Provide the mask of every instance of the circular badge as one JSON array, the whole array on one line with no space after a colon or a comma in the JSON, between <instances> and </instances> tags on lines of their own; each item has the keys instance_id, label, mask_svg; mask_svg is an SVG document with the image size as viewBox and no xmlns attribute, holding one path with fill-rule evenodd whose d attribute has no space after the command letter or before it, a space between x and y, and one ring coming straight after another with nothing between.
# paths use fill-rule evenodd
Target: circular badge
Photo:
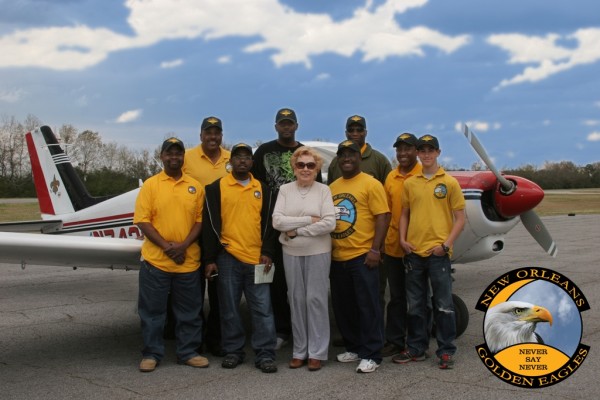
<instances>
[{"instance_id":1,"label":"circular badge","mask_svg":"<svg viewBox=\"0 0 600 400\"><path fill-rule=\"evenodd\" d=\"M196 188L193 186L189 186L188 188L188 192L191 194L195 194L196 192Z\"/></svg>"},{"instance_id":2,"label":"circular badge","mask_svg":"<svg viewBox=\"0 0 600 400\"><path fill-rule=\"evenodd\" d=\"M442 183L438 183L434 189L434 196L438 199L442 199L446 198L447 194L447 188L445 184Z\"/></svg>"},{"instance_id":3,"label":"circular badge","mask_svg":"<svg viewBox=\"0 0 600 400\"><path fill-rule=\"evenodd\" d=\"M356 207L357 200L354 196L348 193L340 193L333 196L333 201L336 214L336 229L331 233L331 237L335 239L342 239L348 237L355 231L354 226L357 218Z\"/></svg>"},{"instance_id":4,"label":"circular badge","mask_svg":"<svg viewBox=\"0 0 600 400\"><path fill-rule=\"evenodd\" d=\"M583 327L581 313L590 308L586 298L576 285L565 276L557 272L539 267L526 267L508 272L489 285L478 300L476 309L485 312L483 331L485 343L476 347L477 354L485 366L498 378L512 385L528 388L539 388L553 385L567 378L574 373L587 357L590 347L581 343Z\"/></svg>"}]
</instances>

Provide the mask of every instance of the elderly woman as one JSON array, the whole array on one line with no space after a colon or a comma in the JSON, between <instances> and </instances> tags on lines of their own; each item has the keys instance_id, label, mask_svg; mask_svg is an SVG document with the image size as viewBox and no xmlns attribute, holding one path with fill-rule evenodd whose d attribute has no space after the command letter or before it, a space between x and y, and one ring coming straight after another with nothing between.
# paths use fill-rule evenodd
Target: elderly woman
<instances>
[{"instance_id":1,"label":"elderly woman","mask_svg":"<svg viewBox=\"0 0 600 400\"><path fill-rule=\"evenodd\" d=\"M327 359L330 330L328 310L328 283L331 255L331 239L330 234L335 228L335 212L329 187L314 180L323 163L322 157L312 148L304 146L295 151L290 160L297 181L281 185L273 214L273 227L281 232L279 239L282 244L285 274L288 288L288 297L291 311L293 342L293 357L289 364L289 368L299 368L308 362L308 370L315 371L321 369L321 362Z\"/></svg>"}]
</instances>

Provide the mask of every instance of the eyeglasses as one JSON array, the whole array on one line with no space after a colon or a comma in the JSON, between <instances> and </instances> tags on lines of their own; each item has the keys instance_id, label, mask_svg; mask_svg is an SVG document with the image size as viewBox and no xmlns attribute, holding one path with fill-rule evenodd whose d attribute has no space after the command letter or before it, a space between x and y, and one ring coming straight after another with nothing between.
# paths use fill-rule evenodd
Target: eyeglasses
<instances>
[{"instance_id":1,"label":"eyeglasses","mask_svg":"<svg viewBox=\"0 0 600 400\"><path fill-rule=\"evenodd\" d=\"M356 127L352 128L348 128L347 131L347 132L351 133L356 132L361 133L365 131L365 129L361 127Z\"/></svg>"},{"instance_id":2,"label":"eyeglasses","mask_svg":"<svg viewBox=\"0 0 600 400\"><path fill-rule=\"evenodd\" d=\"M296 166L297 169L301 170L305 168L306 168L309 170L314 170L316 167L316 163L314 162L310 162L306 163L302 162L296 162L295 166Z\"/></svg>"},{"instance_id":3,"label":"eyeglasses","mask_svg":"<svg viewBox=\"0 0 600 400\"><path fill-rule=\"evenodd\" d=\"M252 156L246 155L236 155L231 157L241 161L248 161L252 160Z\"/></svg>"}]
</instances>

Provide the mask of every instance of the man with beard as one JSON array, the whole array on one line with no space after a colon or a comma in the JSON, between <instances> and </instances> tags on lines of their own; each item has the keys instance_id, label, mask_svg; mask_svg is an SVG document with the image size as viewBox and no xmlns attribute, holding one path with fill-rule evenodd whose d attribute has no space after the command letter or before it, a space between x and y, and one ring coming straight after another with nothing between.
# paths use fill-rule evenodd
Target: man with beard
<instances>
[{"instance_id":1,"label":"man with beard","mask_svg":"<svg viewBox=\"0 0 600 400\"><path fill-rule=\"evenodd\" d=\"M222 122L218 117L210 116L204 119L201 125L200 139L201 143L197 146L186 151L183 171L200 182L203 187L228 174L231 169L230 160L230 152L222 147L223 131ZM205 320L205 343L207 350L216 356L224 356L221 346L220 318L218 294L218 276L207 279L209 310L208 316ZM203 292L204 293L205 286L203 281Z\"/></svg>"},{"instance_id":2,"label":"man with beard","mask_svg":"<svg viewBox=\"0 0 600 400\"><path fill-rule=\"evenodd\" d=\"M167 303L171 291L173 311L177 322L175 329L177 358L179 363L199 368L208 367L208 360L195 352L202 342L202 324L201 313L203 302L200 283L200 247L197 240L202 227L202 208L204 200L204 190L199 182L182 172L185 150L183 143L178 138L169 138L162 145L160 155L164 170L146 180L140 190L136 201L133 221L144 234L144 241L141 252L142 259L139 275L139 287L138 310L141 321L144 346L142 351L143 357L139 367L140 372L152 372L164 356L165 347L162 335L167 315Z\"/></svg>"}]
</instances>

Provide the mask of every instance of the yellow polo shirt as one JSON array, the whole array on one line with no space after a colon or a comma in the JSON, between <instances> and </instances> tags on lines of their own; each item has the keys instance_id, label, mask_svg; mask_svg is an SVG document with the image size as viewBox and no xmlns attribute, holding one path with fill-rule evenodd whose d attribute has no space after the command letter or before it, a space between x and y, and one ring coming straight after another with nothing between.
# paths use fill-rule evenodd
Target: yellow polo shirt
<instances>
[{"instance_id":1,"label":"yellow polo shirt","mask_svg":"<svg viewBox=\"0 0 600 400\"><path fill-rule=\"evenodd\" d=\"M383 185L369 174L362 172L350 179L340 178L333 182L330 187L336 212L336 228L331 234L333 247L332 252L332 259L336 261L345 261L367 253L371 248L375 231L375 216L389 212L387 200Z\"/></svg>"},{"instance_id":2,"label":"yellow polo shirt","mask_svg":"<svg viewBox=\"0 0 600 400\"><path fill-rule=\"evenodd\" d=\"M385 241L385 254L395 257L403 257L404 253L399 240L399 222L402 208L401 201L403 188L405 180L417 174L421 173L422 167L421 163L417 163L406 175L402 175L398 167L391 171L387 177L384 186L387 196L388 204L391 211L391 219Z\"/></svg>"},{"instance_id":3,"label":"yellow polo shirt","mask_svg":"<svg viewBox=\"0 0 600 400\"><path fill-rule=\"evenodd\" d=\"M453 211L465 209L465 200L460 186L457 180L440 167L434 176L429 179L424 176L422 172L405 181L402 194L402 207L410 208L410 216L407 233L407 241L416 247L415 253L423 257L429 256L426 251L442 243L448 238L453 226Z\"/></svg>"},{"instance_id":4,"label":"yellow polo shirt","mask_svg":"<svg viewBox=\"0 0 600 400\"><path fill-rule=\"evenodd\" d=\"M241 262L252 264L258 264L260 259L262 245L261 230L261 215L263 200L261 183L250 174L251 179L247 186L242 186L230 173L220 180L222 226L221 233L222 243L226 244L225 250Z\"/></svg>"},{"instance_id":5,"label":"yellow polo shirt","mask_svg":"<svg viewBox=\"0 0 600 400\"><path fill-rule=\"evenodd\" d=\"M177 181L170 177L163 171L147 179L141 187L135 205L133 224L144 222L151 223L161 236L168 241L181 242L187 237L194 224L202 221L202 213L205 194L203 186L196 180L185 174ZM142 247L141 253L144 260L163 271L181 273L191 272L199 268L200 258L200 246L195 242L187 248L185 262L180 265L166 255L160 247L145 238Z\"/></svg>"},{"instance_id":6,"label":"yellow polo shirt","mask_svg":"<svg viewBox=\"0 0 600 400\"><path fill-rule=\"evenodd\" d=\"M230 161L230 152L222 147L220 147L221 152L220 157L215 164L205 153L201 145L196 146L196 147L186 150L183 168L184 173L189 175L201 183L203 187L228 174L231 170Z\"/></svg>"}]
</instances>

